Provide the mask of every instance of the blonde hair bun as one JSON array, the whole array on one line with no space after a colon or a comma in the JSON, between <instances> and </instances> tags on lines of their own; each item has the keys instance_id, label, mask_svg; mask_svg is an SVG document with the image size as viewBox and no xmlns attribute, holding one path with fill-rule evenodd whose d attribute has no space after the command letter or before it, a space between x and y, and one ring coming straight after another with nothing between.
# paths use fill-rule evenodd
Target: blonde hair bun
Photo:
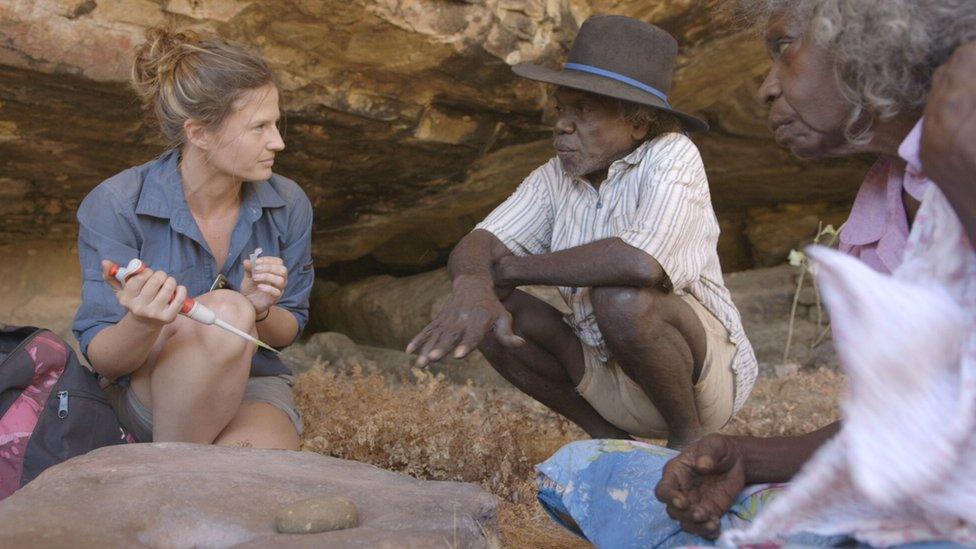
<instances>
[{"instance_id":1,"label":"blonde hair bun","mask_svg":"<svg viewBox=\"0 0 976 549\"><path fill-rule=\"evenodd\" d=\"M234 102L246 92L270 84L276 85L275 75L263 58L242 46L230 43L215 37L203 37L191 30L175 30L170 27L153 27L146 31L146 41L135 49L131 83L147 110L154 113L160 129L170 146L177 147L185 143L184 122L189 119L197 120L211 127L218 127L229 113Z\"/></svg>"},{"instance_id":2,"label":"blonde hair bun","mask_svg":"<svg viewBox=\"0 0 976 549\"><path fill-rule=\"evenodd\" d=\"M146 41L136 48L131 78L133 87L142 98L144 103L149 107L164 81L172 79L180 60L189 53L198 49L201 42L198 34L189 30L177 31L169 27L151 27L145 33Z\"/></svg>"}]
</instances>

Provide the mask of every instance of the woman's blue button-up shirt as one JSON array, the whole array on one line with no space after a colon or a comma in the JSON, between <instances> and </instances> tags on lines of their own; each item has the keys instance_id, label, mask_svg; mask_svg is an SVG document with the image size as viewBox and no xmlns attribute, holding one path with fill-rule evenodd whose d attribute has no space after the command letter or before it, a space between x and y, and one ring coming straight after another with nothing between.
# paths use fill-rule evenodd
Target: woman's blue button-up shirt
<instances>
[{"instance_id":1,"label":"woman's blue button-up shirt","mask_svg":"<svg viewBox=\"0 0 976 549\"><path fill-rule=\"evenodd\" d=\"M187 288L190 297L207 293L218 274L215 260L186 203L181 182L178 151L172 149L151 162L124 171L98 185L84 200L78 210L79 232L79 252L83 277L82 302L74 321L73 330L84 353L95 336L103 329L121 320L126 311L118 302L111 287L103 280L100 262L104 258L123 265L133 258L139 258L155 270L163 270ZM228 256L221 271L233 288L239 288L244 276L243 261L257 248L263 248L262 255L280 257L289 270L288 284L277 305L289 311L296 317L300 333L308 319L309 298L314 278L311 250L312 208L307 196L293 180L276 175L265 181L243 183L240 216L231 236ZM252 375L275 375L289 371L273 354L258 351L252 365Z\"/></svg>"}]
</instances>

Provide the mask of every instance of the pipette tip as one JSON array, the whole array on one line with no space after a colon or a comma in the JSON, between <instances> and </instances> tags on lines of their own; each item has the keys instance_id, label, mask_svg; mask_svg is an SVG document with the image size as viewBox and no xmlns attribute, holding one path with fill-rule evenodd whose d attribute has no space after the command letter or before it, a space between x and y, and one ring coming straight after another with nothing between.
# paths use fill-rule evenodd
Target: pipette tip
<instances>
[{"instance_id":1,"label":"pipette tip","mask_svg":"<svg viewBox=\"0 0 976 549\"><path fill-rule=\"evenodd\" d=\"M247 333L240 330L224 321L219 319L215 319L215 324L250 341L254 342L255 344L276 354L280 354L280 352L256 338Z\"/></svg>"}]
</instances>

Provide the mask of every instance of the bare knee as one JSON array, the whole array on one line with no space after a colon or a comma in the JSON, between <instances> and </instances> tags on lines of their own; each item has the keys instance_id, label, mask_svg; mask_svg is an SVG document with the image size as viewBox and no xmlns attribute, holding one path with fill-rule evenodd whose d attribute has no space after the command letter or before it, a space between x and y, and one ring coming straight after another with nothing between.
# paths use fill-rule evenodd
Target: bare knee
<instances>
[{"instance_id":1,"label":"bare knee","mask_svg":"<svg viewBox=\"0 0 976 549\"><path fill-rule=\"evenodd\" d=\"M253 327L255 320L255 309L249 300L241 294L235 291L221 289L200 296L197 300L212 310L221 319L232 324L237 327L246 331Z\"/></svg>"},{"instance_id":2,"label":"bare knee","mask_svg":"<svg viewBox=\"0 0 976 549\"><path fill-rule=\"evenodd\" d=\"M659 290L652 288L624 287L609 287L596 287L591 290L591 301L597 322L606 340L611 344L615 342L628 343L645 336L649 332L652 325L660 322L660 301L663 295Z\"/></svg>"},{"instance_id":3,"label":"bare knee","mask_svg":"<svg viewBox=\"0 0 976 549\"><path fill-rule=\"evenodd\" d=\"M207 354L214 362L236 363L245 357L249 358L255 350L254 345L237 335L214 326L209 326L193 322L191 337L195 338L200 346L204 347ZM242 294L228 290L217 290L196 298L200 303L213 311L217 318L245 332L252 333L255 325L255 314L253 306Z\"/></svg>"},{"instance_id":4,"label":"bare knee","mask_svg":"<svg viewBox=\"0 0 976 549\"><path fill-rule=\"evenodd\" d=\"M592 288L590 296L596 318L608 321L622 321L627 322L648 317L656 312L659 299L663 295L659 290L652 288L624 287L608 286Z\"/></svg>"}]
</instances>

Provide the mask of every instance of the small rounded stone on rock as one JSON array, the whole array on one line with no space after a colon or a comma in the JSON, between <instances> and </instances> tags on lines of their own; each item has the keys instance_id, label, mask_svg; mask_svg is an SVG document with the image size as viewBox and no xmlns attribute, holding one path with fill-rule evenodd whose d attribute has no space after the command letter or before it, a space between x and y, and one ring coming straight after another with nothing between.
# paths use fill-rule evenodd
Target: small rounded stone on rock
<instances>
[{"instance_id":1,"label":"small rounded stone on rock","mask_svg":"<svg viewBox=\"0 0 976 549\"><path fill-rule=\"evenodd\" d=\"M329 497L312 499L300 501L283 508L276 515L276 527L279 533L314 533L338 530L354 527L358 525L358 511L356 505L348 499L341 497Z\"/></svg>"}]
</instances>

